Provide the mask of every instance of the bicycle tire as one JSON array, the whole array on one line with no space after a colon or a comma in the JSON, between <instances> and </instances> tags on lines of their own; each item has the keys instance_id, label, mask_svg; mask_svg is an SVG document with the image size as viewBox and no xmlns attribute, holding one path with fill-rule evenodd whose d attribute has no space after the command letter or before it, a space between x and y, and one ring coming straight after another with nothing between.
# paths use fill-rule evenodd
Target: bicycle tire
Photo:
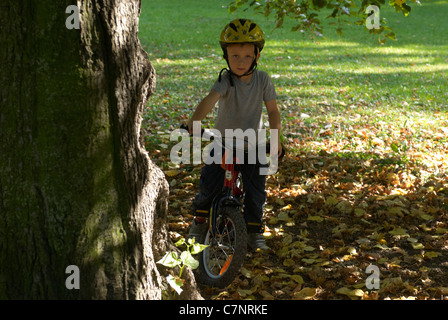
<instances>
[{"instance_id":1,"label":"bicycle tire","mask_svg":"<svg viewBox=\"0 0 448 320\"><path fill-rule=\"evenodd\" d=\"M245 222L240 208L233 206L224 206L218 216L216 226L217 241L211 243L211 233L208 228L201 236L201 243L210 246L198 254L199 266L196 272L196 277L198 282L206 286L223 288L231 284L238 274L244 262L247 248L247 232Z\"/></svg>"}]
</instances>

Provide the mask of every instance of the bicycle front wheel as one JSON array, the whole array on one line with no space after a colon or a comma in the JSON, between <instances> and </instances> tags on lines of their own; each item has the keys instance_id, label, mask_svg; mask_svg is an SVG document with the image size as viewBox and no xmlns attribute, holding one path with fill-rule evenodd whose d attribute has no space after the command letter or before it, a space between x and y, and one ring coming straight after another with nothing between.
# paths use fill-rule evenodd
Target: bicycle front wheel
<instances>
[{"instance_id":1,"label":"bicycle front wheel","mask_svg":"<svg viewBox=\"0 0 448 320\"><path fill-rule=\"evenodd\" d=\"M211 232L207 229L200 242L209 246L199 254L199 267L196 274L198 282L209 286L222 288L230 284L238 274L244 262L247 245L247 233L244 219L239 207L223 207L217 219L213 237Z\"/></svg>"}]
</instances>

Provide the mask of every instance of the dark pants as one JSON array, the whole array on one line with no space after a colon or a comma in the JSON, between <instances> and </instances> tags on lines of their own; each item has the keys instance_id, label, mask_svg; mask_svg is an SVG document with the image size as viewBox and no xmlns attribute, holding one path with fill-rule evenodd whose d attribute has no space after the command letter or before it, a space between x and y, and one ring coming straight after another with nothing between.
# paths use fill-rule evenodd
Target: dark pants
<instances>
[{"instance_id":1,"label":"dark pants","mask_svg":"<svg viewBox=\"0 0 448 320\"><path fill-rule=\"evenodd\" d=\"M247 226L248 232L263 232L262 221L264 207L266 199L265 182L266 184L266 176L260 174L260 164L243 164L238 166L242 174L243 184L243 191L245 192L244 205L244 216ZM225 172L219 164L205 165L202 169L200 181L200 191L193 201L193 205L194 215L202 217L208 217L208 213L213 199L222 189L224 181L224 176Z\"/></svg>"}]
</instances>

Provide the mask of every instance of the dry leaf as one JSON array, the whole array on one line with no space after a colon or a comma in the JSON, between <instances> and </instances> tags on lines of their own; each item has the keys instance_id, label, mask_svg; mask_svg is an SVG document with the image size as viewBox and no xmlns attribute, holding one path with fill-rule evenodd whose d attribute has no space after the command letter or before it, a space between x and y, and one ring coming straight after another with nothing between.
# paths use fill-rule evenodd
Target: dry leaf
<instances>
[{"instance_id":1,"label":"dry leaf","mask_svg":"<svg viewBox=\"0 0 448 320\"><path fill-rule=\"evenodd\" d=\"M301 290L300 291L293 294L293 298L299 300L307 300L311 299L316 295L317 291L317 289L315 288L310 288L306 287Z\"/></svg>"}]
</instances>

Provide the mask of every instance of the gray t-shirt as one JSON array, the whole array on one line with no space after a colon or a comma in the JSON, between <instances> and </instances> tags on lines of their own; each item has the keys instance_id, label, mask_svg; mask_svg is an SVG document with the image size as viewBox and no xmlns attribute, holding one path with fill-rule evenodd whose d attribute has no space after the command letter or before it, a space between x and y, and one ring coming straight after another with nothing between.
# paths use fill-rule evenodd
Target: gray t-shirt
<instances>
[{"instance_id":1,"label":"gray t-shirt","mask_svg":"<svg viewBox=\"0 0 448 320\"><path fill-rule=\"evenodd\" d=\"M215 124L215 129L219 130L224 137L225 133L225 129L241 129L244 131L250 128L255 130L263 128L262 116L263 102L267 102L276 99L276 95L275 88L269 75L265 71L255 70L250 82L247 84L235 77L232 78L234 86L231 86L229 78L230 76L229 72L225 72L222 76L221 81L216 81L212 88L220 94L220 98L218 102L218 113Z\"/></svg>"}]
</instances>

